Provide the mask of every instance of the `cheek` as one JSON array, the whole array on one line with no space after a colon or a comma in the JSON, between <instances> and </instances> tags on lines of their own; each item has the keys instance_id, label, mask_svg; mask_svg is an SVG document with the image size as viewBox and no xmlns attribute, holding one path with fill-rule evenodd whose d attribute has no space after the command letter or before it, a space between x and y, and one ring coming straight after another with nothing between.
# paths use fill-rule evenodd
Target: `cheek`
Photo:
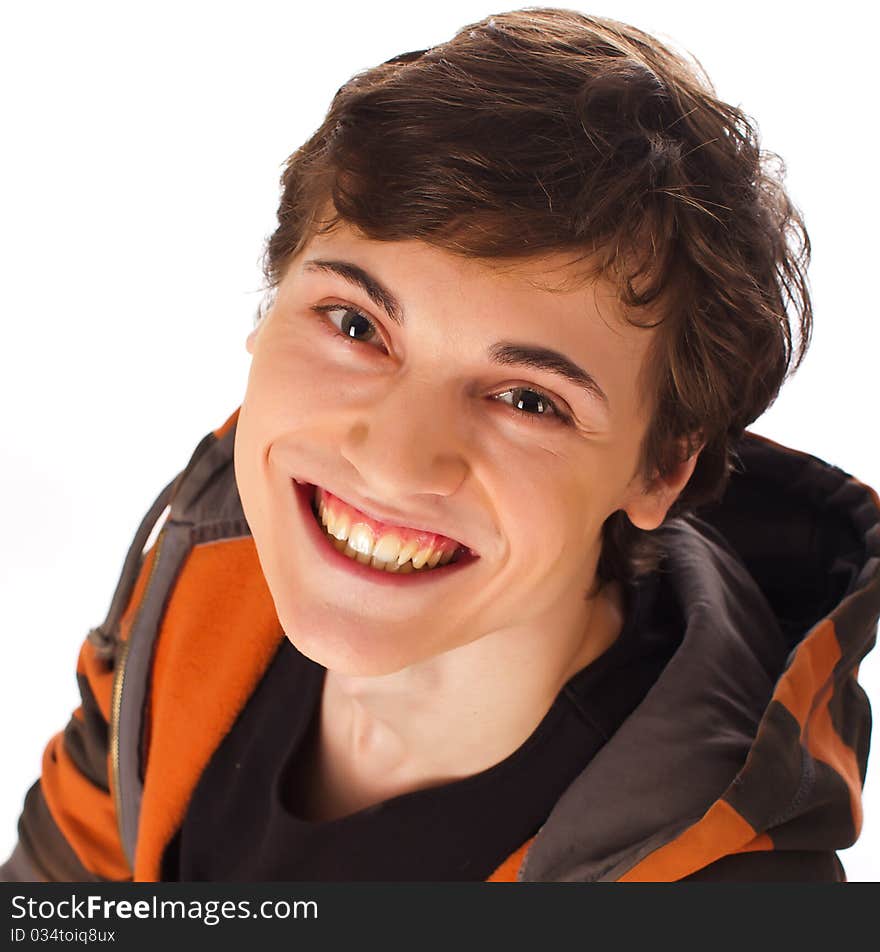
<instances>
[{"instance_id":1,"label":"cheek","mask_svg":"<svg viewBox=\"0 0 880 952\"><path fill-rule=\"evenodd\" d=\"M330 407L344 396L339 370L320 357L320 353L311 352L301 343L277 339L265 341L266 345L254 358L248 381L247 399L253 407L259 405L261 422L272 431L296 425L300 421L306 421L322 408Z\"/></svg>"},{"instance_id":2,"label":"cheek","mask_svg":"<svg viewBox=\"0 0 880 952\"><path fill-rule=\"evenodd\" d=\"M588 504L585 488L542 468L531 472L522 466L503 471L512 475L496 488L495 497L505 509L500 515L507 527L507 534L511 547L518 550L518 561L533 562L536 566L556 563L561 557L570 558L584 551L593 515Z\"/></svg>"},{"instance_id":3,"label":"cheek","mask_svg":"<svg viewBox=\"0 0 880 952\"><path fill-rule=\"evenodd\" d=\"M524 465L503 470L516 476L504 479L503 498L506 502L508 522L519 541L517 545L526 559L531 558L545 565L576 565L590 559L600 539L603 523L614 509L613 477L600 478L600 474L614 471L612 463L597 451L575 459L553 456L553 465L530 468ZM584 474L592 474L592 478L585 478Z\"/></svg>"}]
</instances>

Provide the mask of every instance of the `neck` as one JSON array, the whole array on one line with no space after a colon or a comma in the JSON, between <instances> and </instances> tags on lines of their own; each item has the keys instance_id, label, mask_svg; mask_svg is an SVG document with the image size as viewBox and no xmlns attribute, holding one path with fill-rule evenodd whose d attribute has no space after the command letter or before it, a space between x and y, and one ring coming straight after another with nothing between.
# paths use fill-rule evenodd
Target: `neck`
<instances>
[{"instance_id":1,"label":"neck","mask_svg":"<svg viewBox=\"0 0 880 952\"><path fill-rule=\"evenodd\" d=\"M611 582L594 600L580 603L578 618L546 620L544 625L493 632L475 641L389 675L373 677L344 676L328 670L322 702L320 744L327 759L346 765L346 772L355 783L358 775L392 794L474 775L496 764L514 752L536 729L567 680L605 651L617 637L624 621L620 584Z\"/></svg>"}]
</instances>

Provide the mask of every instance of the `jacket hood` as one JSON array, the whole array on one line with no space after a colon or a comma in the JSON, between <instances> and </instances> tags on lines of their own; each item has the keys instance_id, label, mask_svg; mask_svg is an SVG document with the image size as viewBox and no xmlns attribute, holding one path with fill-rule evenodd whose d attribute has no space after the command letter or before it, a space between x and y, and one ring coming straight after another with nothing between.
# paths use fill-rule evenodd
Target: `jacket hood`
<instances>
[{"instance_id":1,"label":"jacket hood","mask_svg":"<svg viewBox=\"0 0 880 952\"><path fill-rule=\"evenodd\" d=\"M659 573L659 597L677 608L682 640L646 697L567 790L525 852L517 877L519 881L679 880L728 854L756 850L837 850L853 845L861 829L861 793L866 771L871 723L870 703L857 681L858 664L875 642L880 605L880 503L875 492L836 466L747 431L738 448L739 464L720 503L698 514L674 518L660 528L666 554Z\"/></svg>"}]
</instances>

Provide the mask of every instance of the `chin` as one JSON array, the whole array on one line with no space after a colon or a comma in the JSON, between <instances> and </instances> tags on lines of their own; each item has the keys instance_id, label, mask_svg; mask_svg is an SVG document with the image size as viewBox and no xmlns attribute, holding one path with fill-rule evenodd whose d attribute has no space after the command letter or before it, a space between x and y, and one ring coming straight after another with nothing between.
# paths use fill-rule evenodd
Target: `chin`
<instances>
[{"instance_id":1,"label":"chin","mask_svg":"<svg viewBox=\"0 0 880 952\"><path fill-rule=\"evenodd\" d=\"M330 632L326 626L312 627L300 624L282 626L287 638L301 654L334 673L351 677L378 677L392 674L425 659L410 652L401 652L399 639L389 637L373 640L360 628L355 638ZM311 631L319 631L317 635L303 634Z\"/></svg>"}]
</instances>

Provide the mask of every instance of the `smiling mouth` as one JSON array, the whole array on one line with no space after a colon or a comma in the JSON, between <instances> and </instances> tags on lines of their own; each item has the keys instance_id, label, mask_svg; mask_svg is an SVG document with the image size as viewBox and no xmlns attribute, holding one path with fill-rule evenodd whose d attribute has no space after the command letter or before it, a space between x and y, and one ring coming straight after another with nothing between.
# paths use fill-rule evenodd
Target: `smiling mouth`
<instances>
[{"instance_id":1,"label":"smiling mouth","mask_svg":"<svg viewBox=\"0 0 880 952\"><path fill-rule=\"evenodd\" d=\"M343 555L352 560L381 571L399 574L426 573L461 560L467 556L477 556L469 548L452 539L427 532L391 527L384 530L366 517L360 520L356 511L318 487L311 486L310 507L315 520L329 542Z\"/></svg>"}]
</instances>

